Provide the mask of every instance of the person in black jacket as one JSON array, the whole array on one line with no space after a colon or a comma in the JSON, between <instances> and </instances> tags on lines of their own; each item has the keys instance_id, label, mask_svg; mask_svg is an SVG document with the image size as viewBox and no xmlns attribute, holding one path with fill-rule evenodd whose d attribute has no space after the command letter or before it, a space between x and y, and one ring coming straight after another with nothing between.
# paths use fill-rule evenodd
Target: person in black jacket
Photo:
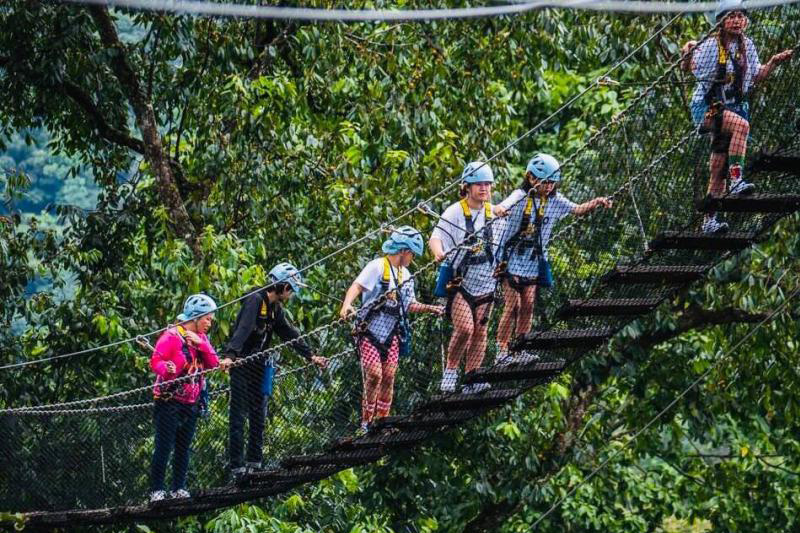
<instances>
[{"instance_id":1,"label":"person in black jacket","mask_svg":"<svg viewBox=\"0 0 800 533\"><path fill-rule=\"evenodd\" d=\"M299 331L287 320L282 307L302 285L302 279L297 269L289 263L279 263L268 273L272 283L267 287L249 295L244 299L231 335L223 351L225 357L221 366L229 366L236 360L268 348L274 331L284 342L300 337ZM244 475L261 469L263 454L263 434L267 409L267 396L263 391L262 386L267 368L262 358L234 366L230 369L229 458L229 466L234 480L238 480ZM307 360L322 368L327 367L327 359L315 354L306 342L301 339L291 343L292 348ZM249 435L246 455L243 459L245 413L249 420Z\"/></svg>"}]
</instances>

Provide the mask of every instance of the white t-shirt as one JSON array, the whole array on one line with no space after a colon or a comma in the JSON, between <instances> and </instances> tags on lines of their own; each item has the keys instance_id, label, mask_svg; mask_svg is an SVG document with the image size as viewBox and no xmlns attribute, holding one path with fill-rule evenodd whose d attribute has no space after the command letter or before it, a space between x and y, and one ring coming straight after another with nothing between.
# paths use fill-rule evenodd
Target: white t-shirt
<instances>
[{"instance_id":1,"label":"white t-shirt","mask_svg":"<svg viewBox=\"0 0 800 533\"><path fill-rule=\"evenodd\" d=\"M545 257L547 257L547 247L555 225L559 221L572 213L578 204L568 199L558 191L554 196L550 197L545 205L540 229L541 233L541 243ZM505 253L506 244L520 229L527 201L525 191L516 188L500 205L510 210L502 233L499 238L499 243ZM513 275L527 277L535 277L538 272L538 259L533 261L531 248L516 248L508 251L508 272ZM537 210L540 206L541 198L536 195L530 217L530 228L533 228ZM534 232L529 238L537 248L539 244L539 236Z\"/></svg>"},{"instance_id":2,"label":"white t-shirt","mask_svg":"<svg viewBox=\"0 0 800 533\"><path fill-rule=\"evenodd\" d=\"M710 89L716 74L719 56L717 38L709 37L693 51L693 73L698 81L692 97L692 104L702 103L706 94ZM755 77L761 66L755 45L750 38L744 37L746 60L746 69L743 76L743 93L747 94L753 86ZM735 40L728 44L728 54L726 70L731 75L734 71L734 59L739 43ZM723 86L723 93L732 95L733 83L728 83ZM731 103L732 97L724 102Z\"/></svg>"},{"instance_id":3,"label":"white t-shirt","mask_svg":"<svg viewBox=\"0 0 800 533\"><path fill-rule=\"evenodd\" d=\"M379 257L369 262L362 270L355 281L365 289L362 293L362 305L358 315L362 320L374 302L384 294L384 288L382 283L384 270L384 257ZM397 289L398 280L401 285L400 294L404 307L403 312L407 315L410 304L416 301L414 283L409 270L404 267L396 268L390 265L390 272L387 292ZM389 336L394 329L399 319L399 315L386 313L379 310L371 314L369 322L367 326L370 332L382 343L387 342ZM387 299L384 303L382 309L396 309L400 301Z\"/></svg>"},{"instance_id":4,"label":"white t-shirt","mask_svg":"<svg viewBox=\"0 0 800 533\"><path fill-rule=\"evenodd\" d=\"M441 240L445 254L463 243L467 236L466 221L460 202L456 202L448 207L441 215L441 219L433 230L432 237ZM473 296L480 296L494 291L496 281L492 275L494 266L494 261L481 264L470 265L462 284L463 288ZM477 238L483 246L491 250L492 256L496 258L497 247L495 243L499 228L495 227L496 221L492 223L493 242L485 243L483 228L486 224L485 209L482 205L479 209L470 209ZM467 250L460 250L448 256L448 261L456 271L467 254Z\"/></svg>"}]
</instances>

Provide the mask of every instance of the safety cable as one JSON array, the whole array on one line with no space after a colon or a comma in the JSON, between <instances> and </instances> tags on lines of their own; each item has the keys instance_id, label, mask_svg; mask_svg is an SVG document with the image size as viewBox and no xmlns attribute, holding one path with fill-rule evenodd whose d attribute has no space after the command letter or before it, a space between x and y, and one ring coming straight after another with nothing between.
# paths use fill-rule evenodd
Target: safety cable
<instances>
[{"instance_id":1,"label":"safety cable","mask_svg":"<svg viewBox=\"0 0 800 533\"><path fill-rule=\"evenodd\" d=\"M639 437L642 433L648 429L659 419L670 410L695 387L705 379L720 363L724 361L759 329L776 315L786 308L793 298L800 294L800 287L798 287L786 298L782 304L749 330L734 346L729 349L704 372L666 406L662 409L620 447L613 452L587 476L573 487L532 524L531 529L535 528L539 524L582 486L590 480Z\"/></svg>"},{"instance_id":2,"label":"safety cable","mask_svg":"<svg viewBox=\"0 0 800 533\"><path fill-rule=\"evenodd\" d=\"M98 5L166 13L243 18L348 22L380 22L448 20L508 16L545 8L568 9L583 9L592 11L649 14L714 12L718 2L672 2L612 0L608 1L576 0L543 0L532 2L515 2L511 0L509 4L496 6L457 8L392 10L388 9L370 10L331 9L232 4L203 1L177 0L61 0L69 3ZM747 3L747 9L753 9L771 7L794 3L799 0L755 0Z\"/></svg>"},{"instance_id":3,"label":"safety cable","mask_svg":"<svg viewBox=\"0 0 800 533\"><path fill-rule=\"evenodd\" d=\"M74 407L82 405L93 405L103 402L127 397L137 393L152 390L154 385L151 384L97 397L50 404L0 409L0 415L18 414L33 411L51 410ZM281 350L309 337L319 334L338 325L347 323L352 317L346 319L338 318L320 326L295 338L235 360L228 368L232 368L266 358L267 356L277 353ZM211 373L223 371L222 367L217 367L205 369L168 380L163 381L158 385L165 386L183 383ZM401 286L412 281L417 276L432 266L436 264L436 261L430 261L416 270ZM383 295L375 301L379 303L387 297ZM477 232L467 235L465 239L472 238ZM448 253L454 252L455 248ZM138 336L135 340L140 341Z\"/></svg>"},{"instance_id":4,"label":"safety cable","mask_svg":"<svg viewBox=\"0 0 800 533\"><path fill-rule=\"evenodd\" d=\"M614 71L668 28L681 16L680 12L663 25L624 57L611 66L607 71L533 127L523 133L472 171L474 173L514 147L526 138L532 135L580 98L597 86ZM298 272L303 273L319 265L353 247L385 231L385 229L413 213L417 210L420 203L427 203L439 198L461 182L461 177L452 181L440 190L418 204L386 222L376 229L346 244L317 260L299 269ZM0 366L0 371L9 369L20 368L98 351L135 341L141 335L137 335L119 341L70 353ZM217 309L222 309L240 301L262 290L272 287L275 283L269 283L228 302L221 304ZM633 103L637 102L655 86L656 81L634 99ZM598 137L600 133L607 129L608 125L589 139L579 153ZM169 328L171 324L145 334L150 336L163 332Z\"/></svg>"}]
</instances>

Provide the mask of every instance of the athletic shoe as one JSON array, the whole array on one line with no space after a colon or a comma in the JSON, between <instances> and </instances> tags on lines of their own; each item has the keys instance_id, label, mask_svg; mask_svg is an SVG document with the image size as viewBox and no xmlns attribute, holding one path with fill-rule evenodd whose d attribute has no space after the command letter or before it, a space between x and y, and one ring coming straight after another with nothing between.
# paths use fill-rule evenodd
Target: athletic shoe
<instances>
[{"instance_id":1,"label":"athletic shoe","mask_svg":"<svg viewBox=\"0 0 800 533\"><path fill-rule=\"evenodd\" d=\"M747 182L740 178L741 179L731 179L730 184L730 188L729 193L732 195L747 195L753 193L755 190L755 185L751 183Z\"/></svg>"},{"instance_id":2,"label":"athletic shoe","mask_svg":"<svg viewBox=\"0 0 800 533\"><path fill-rule=\"evenodd\" d=\"M190 498L191 494L185 489L179 489L177 490L172 492L171 495L172 498L176 498L181 499Z\"/></svg>"},{"instance_id":3,"label":"athletic shoe","mask_svg":"<svg viewBox=\"0 0 800 533\"><path fill-rule=\"evenodd\" d=\"M445 393L450 392L454 392L456 387L456 382L458 378L458 369L445 369L443 372L443 377L440 386L440 391Z\"/></svg>"},{"instance_id":4,"label":"athletic shoe","mask_svg":"<svg viewBox=\"0 0 800 533\"><path fill-rule=\"evenodd\" d=\"M480 382L464 386L461 391L464 394L478 394L487 390L491 388L491 384L484 382Z\"/></svg>"},{"instance_id":5,"label":"athletic shoe","mask_svg":"<svg viewBox=\"0 0 800 533\"><path fill-rule=\"evenodd\" d=\"M501 350L497 352L495 359L495 365L506 365L510 364L514 362L514 358L511 356L507 350Z\"/></svg>"},{"instance_id":6,"label":"athletic shoe","mask_svg":"<svg viewBox=\"0 0 800 533\"><path fill-rule=\"evenodd\" d=\"M520 351L514 358L514 362L518 363L525 364L537 361L541 358L538 354L528 351Z\"/></svg>"},{"instance_id":7,"label":"athletic shoe","mask_svg":"<svg viewBox=\"0 0 800 533\"><path fill-rule=\"evenodd\" d=\"M247 474L247 467L238 467L230 469L230 476L233 483L237 484L241 482L246 478Z\"/></svg>"},{"instance_id":8,"label":"athletic shoe","mask_svg":"<svg viewBox=\"0 0 800 533\"><path fill-rule=\"evenodd\" d=\"M245 466L247 474L251 474L263 471L262 463L260 462L246 462Z\"/></svg>"},{"instance_id":9,"label":"athletic shoe","mask_svg":"<svg viewBox=\"0 0 800 533\"><path fill-rule=\"evenodd\" d=\"M728 231L729 225L725 222L717 222L716 217L712 218L706 218L702 226L702 232L707 234L711 234L724 233Z\"/></svg>"},{"instance_id":10,"label":"athletic shoe","mask_svg":"<svg viewBox=\"0 0 800 533\"><path fill-rule=\"evenodd\" d=\"M166 499L166 492L162 490L159 490L151 492L150 497L150 503L153 503L162 501Z\"/></svg>"}]
</instances>

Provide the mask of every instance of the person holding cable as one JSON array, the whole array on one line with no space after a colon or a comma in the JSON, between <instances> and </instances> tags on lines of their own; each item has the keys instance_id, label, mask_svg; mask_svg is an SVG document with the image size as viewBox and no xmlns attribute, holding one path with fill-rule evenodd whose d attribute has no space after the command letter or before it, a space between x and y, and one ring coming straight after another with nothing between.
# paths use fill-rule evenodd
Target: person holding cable
<instances>
[{"instance_id":1,"label":"person holding cable","mask_svg":"<svg viewBox=\"0 0 800 533\"><path fill-rule=\"evenodd\" d=\"M464 372L468 373L480 367L485 356L488 319L492 308L496 282L493 273L496 248L494 243L492 223L493 207L490 202L494 175L488 164L477 161L468 164L462 173L462 180L460 192L461 200L449 206L442 214L429 240L429 246L436 261L441 262L447 260L454 276L447 283L447 303L446 312L453 324L453 332L448 346L446 362L440 387L441 392L455 392L461 358L466 358ZM475 383L464 388L463 392L469 394L481 392L489 388L489 383Z\"/></svg>"},{"instance_id":2,"label":"person holding cable","mask_svg":"<svg viewBox=\"0 0 800 533\"><path fill-rule=\"evenodd\" d=\"M401 353L410 340L410 327L407 317L408 313L432 313L440 315L445 312L442 306L423 304L416 300L413 278L408 268L414 257L422 255L425 246L421 234L412 226L403 226L394 230L382 246L384 256L370 261L362 270L347 291L340 310L340 318L345 319L356 316L354 334L361 363L363 384L361 431L366 432L375 420L389 415L393 399L395 377ZM360 294L362 298L362 306L357 312L352 304Z\"/></svg>"},{"instance_id":3,"label":"person holding cable","mask_svg":"<svg viewBox=\"0 0 800 533\"><path fill-rule=\"evenodd\" d=\"M198 400L204 384L203 370L217 367L219 363L217 355L207 336L217 307L213 299L204 294L194 294L186 300L182 313L177 316L178 326L167 328L157 341L149 364L156 377L154 388L154 414L155 436L150 478L150 502L154 503L168 498L189 498L190 494L186 489L191 443L193 439L200 409ZM172 490L168 494L164 489L167 464L171 453L173 457ZM171 381L188 376L189 378L176 382Z\"/></svg>"},{"instance_id":4,"label":"person holding cable","mask_svg":"<svg viewBox=\"0 0 800 533\"><path fill-rule=\"evenodd\" d=\"M320 368L327 367L327 359L316 354L300 336L299 332L289 321L284 313L283 307L295 293L299 293L303 284L302 276L292 264L284 262L275 266L269 273L270 284L266 287L252 292L244 298L233 328L233 332L225 346L223 364L231 366L230 373L231 377L228 451L230 472L234 482L241 480L244 476L262 469L263 453L263 434L268 406L268 395L264 393L264 379L271 379L273 372L271 360L266 361L259 357L236 365L236 361L267 349L275 332L283 342L295 340L290 346L308 361ZM243 457L245 415L249 421L248 446Z\"/></svg>"},{"instance_id":5,"label":"person holding cable","mask_svg":"<svg viewBox=\"0 0 800 533\"><path fill-rule=\"evenodd\" d=\"M582 216L600 207L610 208L613 202L605 197L598 197L581 204L576 204L557 191L561 178L560 163L549 154L539 153L528 162L525 175L520 186L495 208L497 216L509 216L498 240L501 258L495 271L496 277L501 280L505 302L502 315L498 324L497 337L498 351L495 364L507 364L512 362L508 349L513 330L518 337L530 331L538 287L548 287L552 285L552 277L547 256L547 248L555 223L569 215Z\"/></svg>"},{"instance_id":6,"label":"person holding cable","mask_svg":"<svg viewBox=\"0 0 800 533\"><path fill-rule=\"evenodd\" d=\"M747 98L753 86L769 77L778 65L790 59L794 52L790 49L773 55L766 64L761 64L754 43L744 34L749 22L742 0L721 0L714 15L719 29L699 45L696 41L689 41L682 48L683 59L682 68L693 73L698 81L693 94L690 106L692 118L700 132L712 132L708 196L720 197L725 193L725 177L729 178L729 194L751 194L756 188L742 178L750 126L749 106ZM728 223L716 221L716 213L707 213L702 226L703 233L715 233L728 231Z\"/></svg>"}]
</instances>

